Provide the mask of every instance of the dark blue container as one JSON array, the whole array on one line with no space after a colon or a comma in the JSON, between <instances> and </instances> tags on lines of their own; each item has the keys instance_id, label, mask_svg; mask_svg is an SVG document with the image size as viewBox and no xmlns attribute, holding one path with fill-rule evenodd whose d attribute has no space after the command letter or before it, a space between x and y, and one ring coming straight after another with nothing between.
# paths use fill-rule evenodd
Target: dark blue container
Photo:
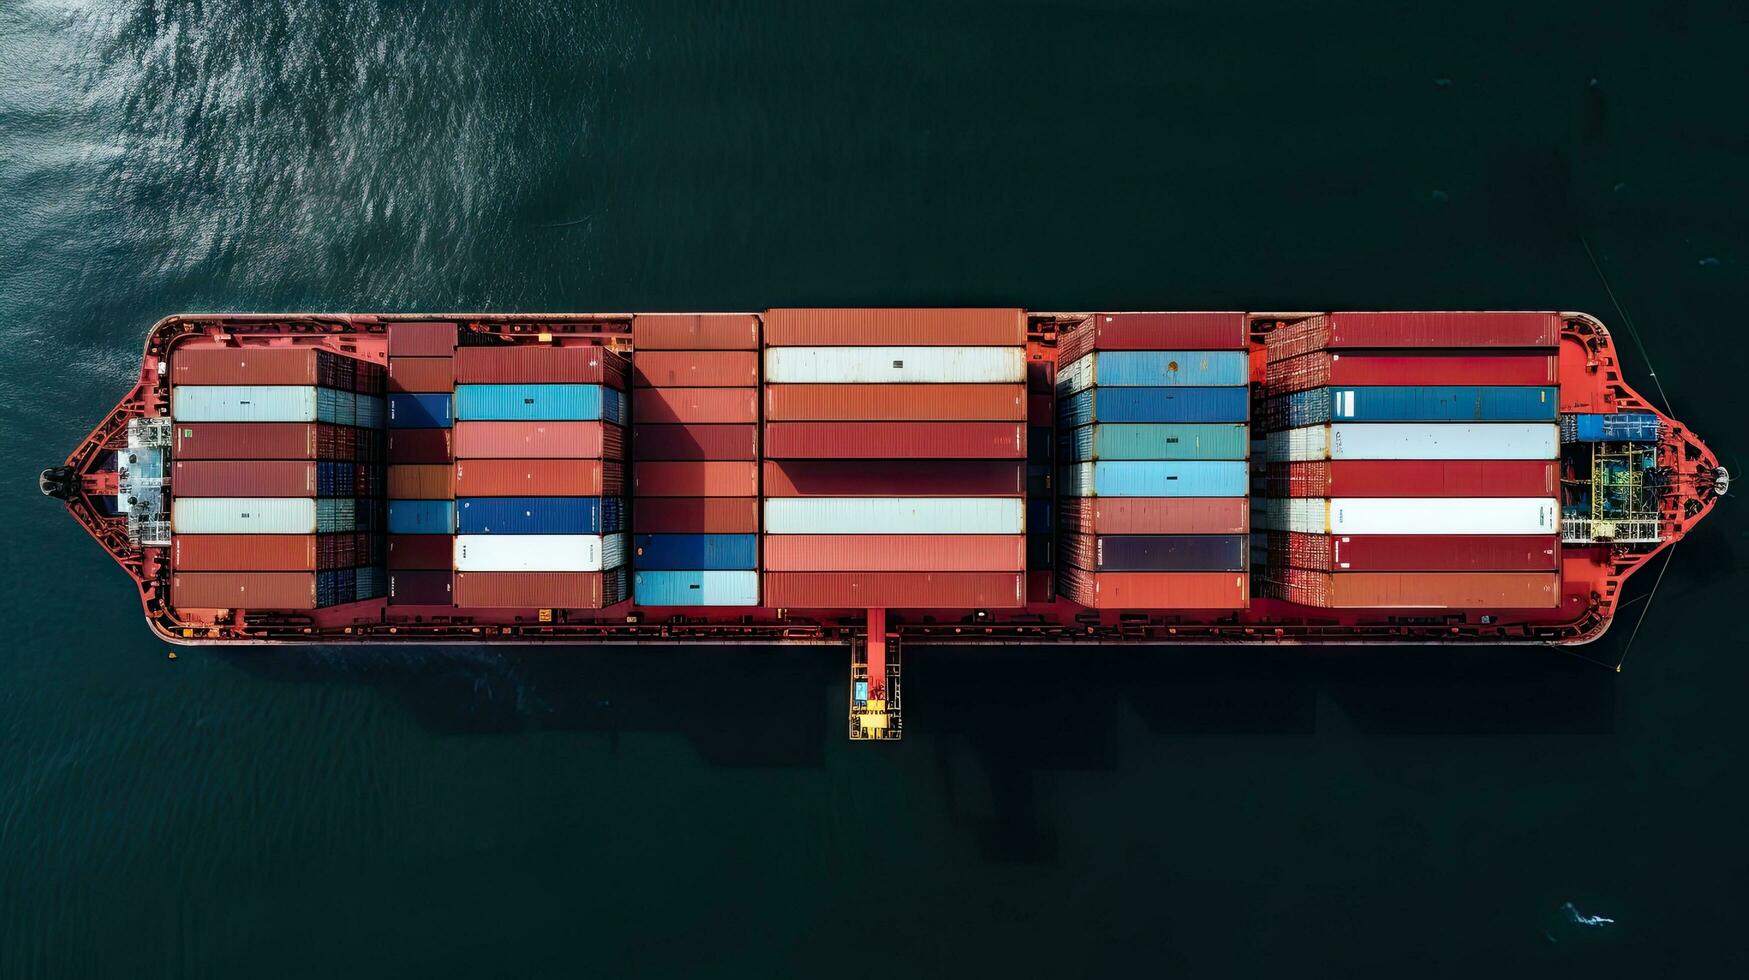
<instances>
[{"instance_id":1,"label":"dark blue container","mask_svg":"<svg viewBox=\"0 0 1749 980\"><path fill-rule=\"evenodd\" d=\"M399 393L388 396L389 419L388 424L390 428L451 428L452 424L451 395L442 393Z\"/></svg>"},{"instance_id":2,"label":"dark blue container","mask_svg":"<svg viewBox=\"0 0 1749 980\"><path fill-rule=\"evenodd\" d=\"M1249 417L1249 386L1231 387L1178 387L1092 388L1058 400L1059 428L1070 428L1101 422L1161 423L1184 422L1246 422Z\"/></svg>"},{"instance_id":3,"label":"dark blue container","mask_svg":"<svg viewBox=\"0 0 1749 980\"><path fill-rule=\"evenodd\" d=\"M1033 499L1028 501L1027 508L1027 525L1026 530L1029 535L1048 534L1054 532L1052 501L1048 499Z\"/></svg>"},{"instance_id":4,"label":"dark blue container","mask_svg":"<svg viewBox=\"0 0 1749 980\"><path fill-rule=\"evenodd\" d=\"M1054 430L1047 426L1033 426L1028 428L1028 461L1035 464L1049 464L1053 461Z\"/></svg>"},{"instance_id":5,"label":"dark blue container","mask_svg":"<svg viewBox=\"0 0 1749 980\"><path fill-rule=\"evenodd\" d=\"M1557 413L1558 389L1549 387L1477 386L1371 386L1319 388L1287 395L1280 401L1286 426L1290 428L1335 421L1392 422L1489 421L1555 421Z\"/></svg>"},{"instance_id":6,"label":"dark blue container","mask_svg":"<svg viewBox=\"0 0 1749 980\"><path fill-rule=\"evenodd\" d=\"M456 500L458 534L603 534L603 497L473 497ZM606 498L614 502L616 514L609 516L617 518L618 498ZM608 531L619 530L612 526Z\"/></svg>"},{"instance_id":7,"label":"dark blue container","mask_svg":"<svg viewBox=\"0 0 1749 980\"><path fill-rule=\"evenodd\" d=\"M455 502L450 500L390 500L387 506L387 531L394 534L453 534L455 525Z\"/></svg>"},{"instance_id":8,"label":"dark blue container","mask_svg":"<svg viewBox=\"0 0 1749 980\"><path fill-rule=\"evenodd\" d=\"M1655 442L1659 439L1660 423L1656 414L1639 412L1587 413L1563 417L1561 427L1562 440L1568 442Z\"/></svg>"},{"instance_id":9,"label":"dark blue container","mask_svg":"<svg viewBox=\"0 0 1749 980\"><path fill-rule=\"evenodd\" d=\"M757 567L757 534L641 534L634 537L633 566L640 570L749 570Z\"/></svg>"}]
</instances>

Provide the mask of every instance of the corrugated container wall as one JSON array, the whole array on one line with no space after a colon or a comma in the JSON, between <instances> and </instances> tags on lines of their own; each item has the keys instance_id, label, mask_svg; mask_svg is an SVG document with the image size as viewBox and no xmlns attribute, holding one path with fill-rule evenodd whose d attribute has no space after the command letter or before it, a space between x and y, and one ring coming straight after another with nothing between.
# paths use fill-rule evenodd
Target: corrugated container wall
<instances>
[{"instance_id":1,"label":"corrugated container wall","mask_svg":"<svg viewBox=\"0 0 1749 980\"><path fill-rule=\"evenodd\" d=\"M1023 346L1027 340L1025 312L1019 309L950 309L876 308L800 309L769 309L765 315L764 343L772 347L896 345L919 346Z\"/></svg>"}]
</instances>

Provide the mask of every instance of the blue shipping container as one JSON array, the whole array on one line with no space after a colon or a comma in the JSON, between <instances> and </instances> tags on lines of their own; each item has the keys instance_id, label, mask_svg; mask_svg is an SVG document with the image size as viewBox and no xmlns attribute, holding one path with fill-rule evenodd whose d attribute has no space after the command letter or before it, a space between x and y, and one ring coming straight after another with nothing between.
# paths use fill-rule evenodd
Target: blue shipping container
<instances>
[{"instance_id":1,"label":"blue shipping container","mask_svg":"<svg viewBox=\"0 0 1749 980\"><path fill-rule=\"evenodd\" d=\"M633 575L632 584L633 597L640 606L754 606L758 604L758 573L754 571L638 571Z\"/></svg>"},{"instance_id":2,"label":"blue shipping container","mask_svg":"<svg viewBox=\"0 0 1749 980\"><path fill-rule=\"evenodd\" d=\"M1101 422L1136 423L1168 423L1189 422L1212 423L1237 423L1248 421L1250 389L1244 386L1232 387L1136 387L1088 389L1058 401L1059 426L1066 428Z\"/></svg>"},{"instance_id":3,"label":"blue shipping container","mask_svg":"<svg viewBox=\"0 0 1749 980\"><path fill-rule=\"evenodd\" d=\"M727 570L753 569L757 567L757 534L695 533L670 533L666 534L639 534L634 537L633 566L638 569Z\"/></svg>"},{"instance_id":4,"label":"blue shipping container","mask_svg":"<svg viewBox=\"0 0 1749 980\"><path fill-rule=\"evenodd\" d=\"M617 497L475 497L456 500L458 534L590 534L613 533L621 530L621 499Z\"/></svg>"},{"instance_id":5,"label":"blue shipping container","mask_svg":"<svg viewBox=\"0 0 1749 980\"><path fill-rule=\"evenodd\" d=\"M603 420L624 425L627 414L625 393L614 389L592 384L463 384L455 388L455 416L457 420L588 421Z\"/></svg>"},{"instance_id":6,"label":"blue shipping container","mask_svg":"<svg viewBox=\"0 0 1749 980\"><path fill-rule=\"evenodd\" d=\"M1247 458L1250 440L1248 424L1169 423L1151 424L1121 423L1099 423L1064 431L1059 449L1064 462L1080 462L1098 460L1238 460Z\"/></svg>"},{"instance_id":7,"label":"blue shipping container","mask_svg":"<svg viewBox=\"0 0 1749 980\"><path fill-rule=\"evenodd\" d=\"M1089 387L1128 386L1240 386L1249 384L1249 354L1243 351L1209 351L1163 350L1159 351L1094 351L1059 370L1057 385L1059 393L1074 393Z\"/></svg>"},{"instance_id":8,"label":"blue shipping container","mask_svg":"<svg viewBox=\"0 0 1749 980\"><path fill-rule=\"evenodd\" d=\"M1656 414L1640 412L1586 413L1569 416L1571 424L1563 417L1561 428L1563 441L1574 442L1655 442L1659 439L1660 423Z\"/></svg>"},{"instance_id":9,"label":"blue shipping container","mask_svg":"<svg viewBox=\"0 0 1749 980\"><path fill-rule=\"evenodd\" d=\"M449 394L437 393L415 394L409 392L388 395L389 428L452 428L451 398Z\"/></svg>"},{"instance_id":10,"label":"blue shipping container","mask_svg":"<svg viewBox=\"0 0 1749 980\"><path fill-rule=\"evenodd\" d=\"M385 426L387 410L383 397L364 394L355 394L355 404L356 426L367 428L381 428Z\"/></svg>"},{"instance_id":11,"label":"blue shipping container","mask_svg":"<svg viewBox=\"0 0 1749 980\"><path fill-rule=\"evenodd\" d=\"M1109 461L1073 464L1061 470L1061 493L1066 496L1158 497L1245 497L1248 489L1248 463L1241 461Z\"/></svg>"},{"instance_id":12,"label":"blue shipping container","mask_svg":"<svg viewBox=\"0 0 1749 980\"><path fill-rule=\"evenodd\" d=\"M380 597L386 595L386 574L384 568L373 566L361 566L355 569L355 599L362 600Z\"/></svg>"},{"instance_id":13,"label":"blue shipping container","mask_svg":"<svg viewBox=\"0 0 1749 980\"><path fill-rule=\"evenodd\" d=\"M455 526L455 500L389 500L388 505L388 532L395 534L453 534Z\"/></svg>"},{"instance_id":14,"label":"blue shipping container","mask_svg":"<svg viewBox=\"0 0 1749 980\"><path fill-rule=\"evenodd\" d=\"M1559 390L1554 387L1455 386L1380 387L1322 388L1289 394L1277 402L1285 409L1285 423L1289 428L1335 421L1391 422L1484 421L1555 421Z\"/></svg>"}]
</instances>

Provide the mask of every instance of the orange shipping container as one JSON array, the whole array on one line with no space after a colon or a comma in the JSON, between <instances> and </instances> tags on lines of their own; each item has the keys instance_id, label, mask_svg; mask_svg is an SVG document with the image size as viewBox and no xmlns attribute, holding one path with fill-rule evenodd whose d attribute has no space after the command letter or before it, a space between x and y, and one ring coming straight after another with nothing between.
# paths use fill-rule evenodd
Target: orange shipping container
<instances>
[{"instance_id":1,"label":"orange shipping container","mask_svg":"<svg viewBox=\"0 0 1749 980\"><path fill-rule=\"evenodd\" d=\"M1072 567L1062 567L1056 570L1057 591L1065 598L1088 608L1149 610L1160 609L1245 609L1250 599L1246 573L1218 572L1091 572Z\"/></svg>"},{"instance_id":2,"label":"orange shipping container","mask_svg":"<svg viewBox=\"0 0 1749 980\"><path fill-rule=\"evenodd\" d=\"M1560 604L1559 573L1473 572L1320 572L1288 568L1271 573L1282 580L1282 597L1298 604L1322 608L1401 609L1548 609Z\"/></svg>"},{"instance_id":3,"label":"orange shipping container","mask_svg":"<svg viewBox=\"0 0 1749 980\"><path fill-rule=\"evenodd\" d=\"M632 509L633 532L638 533L740 534L758 533L759 528L759 501L757 497L646 497L638 498Z\"/></svg>"},{"instance_id":4,"label":"orange shipping container","mask_svg":"<svg viewBox=\"0 0 1749 980\"><path fill-rule=\"evenodd\" d=\"M211 534L207 535L176 535L171 540L171 564L176 570L186 572L213 571L316 571L317 539L315 535L253 534Z\"/></svg>"},{"instance_id":5,"label":"orange shipping container","mask_svg":"<svg viewBox=\"0 0 1749 980\"><path fill-rule=\"evenodd\" d=\"M623 576L623 568L608 572L456 572L453 581L453 603L458 608L513 608L530 609L551 608L584 609L602 608L604 604L604 574Z\"/></svg>"},{"instance_id":6,"label":"orange shipping container","mask_svg":"<svg viewBox=\"0 0 1749 980\"><path fill-rule=\"evenodd\" d=\"M285 460L178 460L173 463L171 486L176 497L312 497L317 495L317 464L313 462Z\"/></svg>"},{"instance_id":7,"label":"orange shipping container","mask_svg":"<svg viewBox=\"0 0 1749 980\"><path fill-rule=\"evenodd\" d=\"M1026 458L1027 451L1025 422L776 422L765 425L765 457L772 459L839 459L851 455L867 459L991 459Z\"/></svg>"},{"instance_id":8,"label":"orange shipping container","mask_svg":"<svg viewBox=\"0 0 1749 980\"><path fill-rule=\"evenodd\" d=\"M661 351L636 352L632 364L634 384L646 387L756 387L759 383L759 354L754 351Z\"/></svg>"},{"instance_id":9,"label":"orange shipping container","mask_svg":"<svg viewBox=\"0 0 1749 980\"><path fill-rule=\"evenodd\" d=\"M765 386L766 418L771 421L1025 421L1028 410L1025 384L892 384L786 384Z\"/></svg>"},{"instance_id":10,"label":"orange shipping container","mask_svg":"<svg viewBox=\"0 0 1749 980\"><path fill-rule=\"evenodd\" d=\"M1057 501L1057 524L1064 533L1100 535L1201 534L1244 534L1249 532L1250 501L1246 498L1174 498L1082 497L1062 496Z\"/></svg>"},{"instance_id":11,"label":"orange shipping container","mask_svg":"<svg viewBox=\"0 0 1749 980\"><path fill-rule=\"evenodd\" d=\"M759 322L756 316L749 314L640 314L633 318L633 345L638 351L663 350L757 350L759 346Z\"/></svg>"},{"instance_id":12,"label":"orange shipping container","mask_svg":"<svg viewBox=\"0 0 1749 980\"><path fill-rule=\"evenodd\" d=\"M759 464L749 461L693 461L689 462L638 462L632 469L632 494L639 497L756 497L759 492Z\"/></svg>"},{"instance_id":13,"label":"orange shipping container","mask_svg":"<svg viewBox=\"0 0 1749 980\"><path fill-rule=\"evenodd\" d=\"M224 609L303 610L315 608L317 574L312 572L257 572L224 571L175 573L170 577L170 605L175 609Z\"/></svg>"},{"instance_id":14,"label":"orange shipping container","mask_svg":"<svg viewBox=\"0 0 1749 980\"><path fill-rule=\"evenodd\" d=\"M1022 571L1025 567L1026 537L1017 535L775 535L763 539L763 567L768 571Z\"/></svg>"},{"instance_id":15,"label":"orange shipping container","mask_svg":"<svg viewBox=\"0 0 1749 980\"><path fill-rule=\"evenodd\" d=\"M624 492L623 463L588 459L470 459L454 463L454 492L457 497L493 496L577 496L618 495Z\"/></svg>"},{"instance_id":16,"label":"orange shipping container","mask_svg":"<svg viewBox=\"0 0 1749 980\"><path fill-rule=\"evenodd\" d=\"M387 467L387 490L389 498L406 500L423 499L451 499L454 495L452 483L452 467L448 464L420 464L416 465L391 465Z\"/></svg>"},{"instance_id":17,"label":"orange shipping container","mask_svg":"<svg viewBox=\"0 0 1749 980\"><path fill-rule=\"evenodd\" d=\"M875 607L917 609L1016 608L1024 605L1025 573L1007 572L781 572L764 574L762 580L764 606L797 609L845 608L860 609Z\"/></svg>"},{"instance_id":18,"label":"orange shipping container","mask_svg":"<svg viewBox=\"0 0 1749 980\"><path fill-rule=\"evenodd\" d=\"M639 388L633 392L631 402L632 418L641 424L720 423L753 423L758 421L758 388Z\"/></svg>"},{"instance_id":19,"label":"orange shipping container","mask_svg":"<svg viewBox=\"0 0 1749 980\"><path fill-rule=\"evenodd\" d=\"M624 431L617 425L599 422L462 421L454 425L454 456L459 459L520 459L531 458L560 459L624 459Z\"/></svg>"},{"instance_id":20,"label":"orange shipping container","mask_svg":"<svg viewBox=\"0 0 1749 980\"><path fill-rule=\"evenodd\" d=\"M1026 321L1023 309L842 308L838 309L791 309L768 309L765 318L765 342L767 346L1017 346L1026 344Z\"/></svg>"}]
</instances>

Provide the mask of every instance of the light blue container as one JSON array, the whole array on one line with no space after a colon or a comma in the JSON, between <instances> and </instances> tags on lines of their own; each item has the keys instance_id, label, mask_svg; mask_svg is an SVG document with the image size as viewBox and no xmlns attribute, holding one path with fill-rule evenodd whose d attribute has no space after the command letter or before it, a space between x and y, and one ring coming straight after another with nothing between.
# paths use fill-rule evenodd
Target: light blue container
<instances>
[{"instance_id":1,"label":"light blue container","mask_svg":"<svg viewBox=\"0 0 1749 980\"><path fill-rule=\"evenodd\" d=\"M234 386L200 386L178 385L172 388L172 416L178 422L325 422L352 425L353 410L350 393L312 386L242 385ZM340 395L346 395L343 406Z\"/></svg>"},{"instance_id":2,"label":"light blue container","mask_svg":"<svg viewBox=\"0 0 1749 980\"><path fill-rule=\"evenodd\" d=\"M1250 447L1249 426L1244 424L1152 424L1100 423L1066 431L1060 441L1060 451L1065 462L1080 462L1100 460L1244 460Z\"/></svg>"},{"instance_id":3,"label":"light blue container","mask_svg":"<svg viewBox=\"0 0 1749 980\"><path fill-rule=\"evenodd\" d=\"M452 428L451 395L441 393L397 393L388 396L389 422L389 428Z\"/></svg>"},{"instance_id":4,"label":"light blue container","mask_svg":"<svg viewBox=\"0 0 1749 980\"><path fill-rule=\"evenodd\" d=\"M1474 386L1371 386L1363 387L1328 387L1293 393L1280 400L1288 428L1337 421L1384 422L1489 421L1555 421L1557 414L1558 388L1552 387Z\"/></svg>"},{"instance_id":5,"label":"light blue container","mask_svg":"<svg viewBox=\"0 0 1749 980\"><path fill-rule=\"evenodd\" d=\"M386 571L380 566L361 566L355 569L355 599L361 601L386 595Z\"/></svg>"},{"instance_id":6,"label":"light blue container","mask_svg":"<svg viewBox=\"0 0 1749 980\"><path fill-rule=\"evenodd\" d=\"M389 500L388 505L388 532L395 534L453 534L455 526L455 502L451 500Z\"/></svg>"},{"instance_id":7,"label":"light blue container","mask_svg":"<svg viewBox=\"0 0 1749 980\"><path fill-rule=\"evenodd\" d=\"M637 571L632 577L633 599L639 606L758 606L758 573L754 571L695 571Z\"/></svg>"},{"instance_id":8,"label":"light blue container","mask_svg":"<svg viewBox=\"0 0 1749 980\"><path fill-rule=\"evenodd\" d=\"M1562 442L1656 442L1660 436L1660 422L1655 414L1643 412L1623 412L1619 413L1582 413L1562 417L1560 429Z\"/></svg>"},{"instance_id":9,"label":"light blue container","mask_svg":"<svg viewBox=\"0 0 1749 980\"><path fill-rule=\"evenodd\" d=\"M624 425L628 413L625 392L595 384L556 384L459 384L455 390L455 416L457 420L553 421L606 421Z\"/></svg>"},{"instance_id":10,"label":"light blue container","mask_svg":"<svg viewBox=\"0 0 1749 980\"><path fill-rule=\"evenodd\" d=\"M1059 426L1075 427L1098 422L1141 423L1235 423L1248 421L1250 392L1249 386L1215 387L1128 387L1090 388L1058 401Z\"/></svg>"},{"instance_id":11,"label":"light blue container","mask_svg":"<svg viewBox=\"0 0 1749 980\"><path fill-rule=\"evenodd\" d=\"M1137 386L1152 387L1217 386L1240 386L1249 384L1249 355L1243 351L1169 351L1097 351L1084 356L1059 372L1057 387L1059 397L1093 387Z\"/></svg>"},{"instance_id":12,"label":"light blue container","mask_svg":"<svg viewBox=\"0 0 1749 980\"><path fill-rule=\"evenodd\" d=\"M635 534L632 563L637 569L728 570L757 569L758 536L753 534L697 533Z\"/></svg>"},{"instance_id":13,"label":"light blue container","mask_svg":"<svg viewBox=\"0 0 1749 980\"><path fill-rule=\"evenodd\" d=\"M1079 463L1064 467L1061 472L1061 494L1068 496L1154 497L1245 497L1248 489L1248 463L1241 461L1108 461Z\"/></svg>"}]
</instances>

